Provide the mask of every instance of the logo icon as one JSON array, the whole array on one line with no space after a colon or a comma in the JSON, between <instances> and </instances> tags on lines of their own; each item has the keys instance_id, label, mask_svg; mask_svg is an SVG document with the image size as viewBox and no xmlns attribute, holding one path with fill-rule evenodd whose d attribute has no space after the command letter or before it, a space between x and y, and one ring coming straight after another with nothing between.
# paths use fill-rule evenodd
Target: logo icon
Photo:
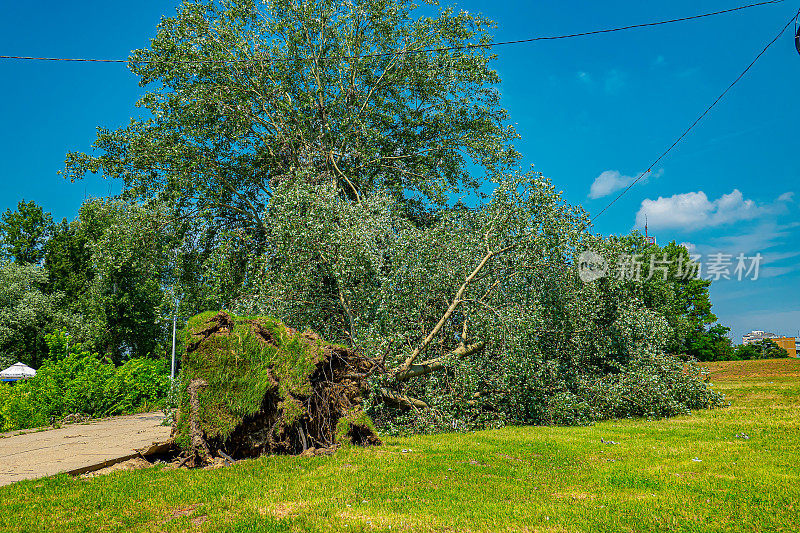
<instances>
[{"instance_id":1,"label":"logo icon","mask_svg":"<svg viewBox=\"0 0 800 533\"><path fill-rule=\"evenodd\" d=\"M579 277L583 282L588 283L604 277L607 275L608 266L604 257L592 251L583 251L578 258L578 271Z\"/></svg>"}]
</instances>

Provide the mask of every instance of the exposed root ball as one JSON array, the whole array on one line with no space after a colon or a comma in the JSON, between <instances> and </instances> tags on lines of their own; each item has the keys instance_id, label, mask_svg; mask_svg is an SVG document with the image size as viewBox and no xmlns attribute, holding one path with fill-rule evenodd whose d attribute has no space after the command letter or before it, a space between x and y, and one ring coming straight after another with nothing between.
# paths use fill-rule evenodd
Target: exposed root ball
<instances>
[{"instance_id":1,"label":"exposed root ball","mask_svg":"<svg viewBox=\"0 0 800 533\"><path fill-rule=\"evenodd\" d=\"M300 333L269 317L238 317L224 312L204 313L189 320L185 334L186 351L183 360L183 393L175 440L191 457L190 463L195 466L207 464L213 456L250 457L272 453L291 454L308 453L347 443L362 445L380 444L371 422L360 408L365 377L373 367L372 361L361 357L347 347L325 343L313 332Z\"/></svg>"}]
</instances>

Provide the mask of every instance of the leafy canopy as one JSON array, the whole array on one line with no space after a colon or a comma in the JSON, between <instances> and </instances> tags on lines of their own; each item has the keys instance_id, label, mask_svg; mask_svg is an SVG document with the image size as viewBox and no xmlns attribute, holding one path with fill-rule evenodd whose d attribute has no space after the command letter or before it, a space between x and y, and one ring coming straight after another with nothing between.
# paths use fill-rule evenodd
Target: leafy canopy
<instances>
[{"instance_id":1,"label":"leafy canopy","mask_svg":"<svg viewBox=\"0 0 800 533\"><path fill-rule=\"evenodd\" d=\"M4 368L18 360L36 369L46 357L48 352L45 340L47 334L59 327L72 325L76 317L64 309L62 295L58 293L49 294L45 290L48 278L47 273L42 267L27 263L0 262L0 366Z\"/></svg>"},{"instance_id":2,"label":"leafy canopy","mask_svg":"<svg viewBox=\"0 0 800 533\"><path fill-rule=\"evenodd\" d=\"M407 0L287 1L224 0L183 3L175 17L163 19L149 49L136 50L130 57L131 69L150 90L138 103L153 115L116 131L100 130L95 146L101 155L68 154L66 175L74 180L96 170L125 181L133 197L167 199L177 210L221 220L230 227L247 227L259 236L269 222L262 216L275 185L297 177L314 183L333 182L339 194L356 201L368 192L387 191L400 202L407 216L423 219L425 210L446 204L449 195L476 192L482 180L469 170L471 163L491 176L514 165L518 156L508 143L517 135L506 123L506 112L499 106L498 76L489 66L490 56L483 48L416 53L424 49L490 42L488 19L447 8L430 17L415 16L415 6Z\"/></svg>"}]
</instances>

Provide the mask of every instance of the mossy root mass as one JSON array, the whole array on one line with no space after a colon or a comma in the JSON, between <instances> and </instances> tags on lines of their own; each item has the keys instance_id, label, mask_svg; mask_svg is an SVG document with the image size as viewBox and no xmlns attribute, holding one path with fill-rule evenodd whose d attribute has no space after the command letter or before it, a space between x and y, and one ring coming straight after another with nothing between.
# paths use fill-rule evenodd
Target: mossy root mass
<instances>
[{"instance_id":1,"label":"mossy root mass","mask_svg":"<svg viewBox=\"0 0 800 533\"><path fill-rule=\"evenodd\" d=\"M300 333L269 317L241 317L222 311L202 313L189 320L184 337L182 399L174 438L183 450L191 454L191 464L196 466L207 463L215 456L241 458L273 453L294 454L331 448L343 444L381 444L370 421L360 409L366 377L375 364L344 346L325 343L313 332Z\"/></svg>"}]
</instances>

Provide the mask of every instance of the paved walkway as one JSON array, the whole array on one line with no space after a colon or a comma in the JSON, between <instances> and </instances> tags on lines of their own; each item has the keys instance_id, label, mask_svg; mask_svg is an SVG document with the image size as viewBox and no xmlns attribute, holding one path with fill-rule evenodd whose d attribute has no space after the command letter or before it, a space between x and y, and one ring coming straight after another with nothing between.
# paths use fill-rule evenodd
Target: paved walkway
<instances>
[{"instance_id":1,"label":"paved walkway","mask_svg":"<svg viewBox=\"0 0 800 533\"><path fill-rule=\"evenodd\" d=\"M163 413L147 413L106 419L86 424L72 424L62 428L16 435L0 439L0 486L21 480L43 477L74 470L133 455L157 442L165 442L170 436L171 427L160 425L163 419Z\"/></svg>"}]
</instances>

